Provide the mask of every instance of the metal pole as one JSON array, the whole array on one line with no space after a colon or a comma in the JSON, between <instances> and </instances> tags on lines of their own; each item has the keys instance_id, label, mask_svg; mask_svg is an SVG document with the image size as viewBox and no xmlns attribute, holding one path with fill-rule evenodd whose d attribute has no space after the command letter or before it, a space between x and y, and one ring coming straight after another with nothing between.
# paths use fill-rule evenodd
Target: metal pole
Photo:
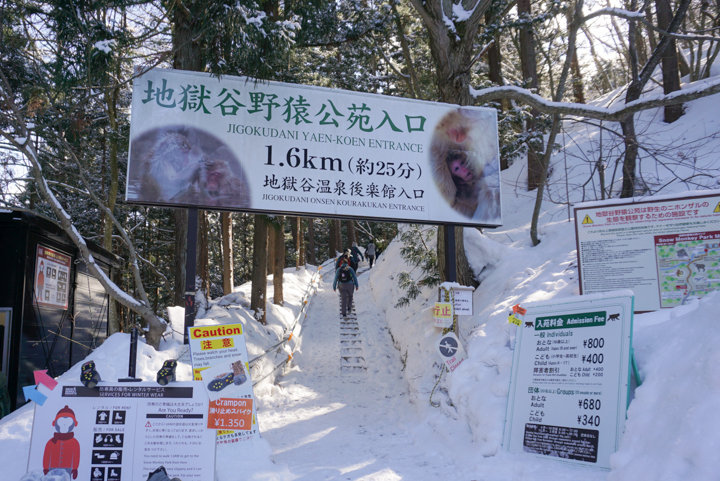
<instances>
[{"instance_id":1,"label":"metal pole","mask_svg":"<svg viewBox=\"0 0 720 481\"><path fill-rule=\"evenodd\" d=\"M189 208L188 211L186 263L185 272L186 276L185 291L185 311L184 334L184 343L188 345L188 328L194 326L195 312L195 295L196 259L197 247L198 213L197 208Z\"/></svg>"},{"instance_id":2,"label":"metal pole","mask_svg":"<svg viewBox=\"0 0 720 481\"><path fill-rule=\"evenodd\" d=\"M134 326L131 331L128 368L128 378L122 378L117 380L120 382L138 382L142 380L135 377L136 373L137 354L138 334L138 329Z\"/></svg>"},{"instance_id":3,"label":"metal pole","mask_svg":"<svg viewBox=\"0 0 720 481\"><path fill-rule=\"evenodd\" d=\"M138 331L136 327L133 327L131 333L129 358L128 373L128 378L135 378L136 370L137 353Z\"/></svg>"},{"instance_id":4,"label":"metal pole","mask_svg":"<svg viewBox=\"0 0 720 481\"><path fill-rule=\"evenodd\" d=\"M447 282L456 282L457 278L455 243L455 224L444 224L445 234L445 261L447 277Z\"/></svg>"}]
</instances>

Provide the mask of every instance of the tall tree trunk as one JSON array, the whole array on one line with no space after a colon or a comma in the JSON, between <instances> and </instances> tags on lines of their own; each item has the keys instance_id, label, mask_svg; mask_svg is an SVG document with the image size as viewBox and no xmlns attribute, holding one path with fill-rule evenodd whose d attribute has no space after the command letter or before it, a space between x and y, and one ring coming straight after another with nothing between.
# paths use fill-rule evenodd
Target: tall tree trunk
<instances>
[{"instance_id":1,"label":"tall tree trunk","mask_svg":"<svg viewBox=\"0 0 720 481\"><path fill-rule=\"evenodd\" d=\"M187 247L188 211L184 208L178 208L174 210L174 236L175 240L174 251L174 298L173 298L175 306L184 306L185 300L185 279L186 281L185 271Z\"/></svg>"},{"instance_id":2,"label":"tall tree trunk","mask_svg":"<svg viewBox=\"0 0 720 481\"><path fill-rule=\"evenodd\" d=\"M523 80L527 87L537 91L538 85L538 79L536 62L535 41L532 25L524 24L519 30L520 57ZM543 144L542 138L538 139L531 136L531 140L528 144L527 158L528 168L528 178L527 185L529 191L538 187L543 174L542 158ZM518 15L529 22L532 16L530 0L517 0ZM526 131L531 134L535 129L537 124L535 119L539 114L538 110L532 109L530 117L526 123Z\"/></svg>"},{"instance_id":3,"label":"tall tree trunk","mask_svg":"<svg viewBox=\"0 0 720 481\"><path fill-rule=\"evenodd\" d=\"M487 48L488 73L488 77L491 82L496 85L504 85L504 80L502 74L502 57L500 47L500 38L497 32L493 37L492 44ZM485 16L486 23L489 23L493 20L491 12L487 12Z\"/></svg>"},{"instance_id":4,"label":"tall tree trunk","mask_svg":"<svg viewBox=\"0 0 720 481\"><path fill-rule=\"evenodd\" d=\"M340 221L336 219L332 219L329 223L330 232L329 241L329 257L332 258L336 256L338 251L342 251L342 241L340 225Z\"/></svg>"},{"instance_id":5,"label":"tall tree trunk","mask_svg":"<svg viewBox=\"0 0 720 481\"><path fill-rule=\"evenodd\" d=\"M267 255L266 268L268 273L273 273L274 271L276 249L275 248L276 236L274 235L274 231L275 223L277 219L276 218L272 220L268 220L267 241Z\"/></svg>"},{"instance_id":6,"label":"tall tree trunk","mask_svg":"<svg viewBox=\"0 0 720 481\"><path fill-rule=\"evenodd\" d=\"M119 88L115 87L106 92L105 99L110 130L109 141L109 153L108 157L109 167L109 185L107 199L107 207L114 214L119 188L119 163L118 159L119 143L119 137L117 119L117 109L119 94ZM108 330L110 334L120 331L119 312L121 308L121 304L117 301L111 300L108 307ZM113 245L112 241L113 227L110 215L106 214L104 217L104 230L103 247L110 252L113 252ZM119 67L116 67L116 73L119 77ZM112 280L117 283L117 279Z\"/></svg>"},{"instance_id":7,"label":"tall tree trunk","mask_svg":"<svg viewBox=\"0 0 720 481\"><path fill-rule=\"evenodd\" d=\"M311 217L307 219L308 234L307 247L307 254L306 259L307 263L313 265L317 265L315 239L315 232L314 223L315 219Z\"/></svg>"},{"instance_id":8,"label":"tall tree trunk","mask_svg":"<svg viewBox=\"0 0 720 481\"><path fill-rule=\"evenodd\" d=\"M576 45L573 45L569 52L572 57L570 67L572 78L572 83L573 101L576 103L585 103L583 79L578 58ZM572 22L573 13L571 8L568 8L566 12L566 18L568 25Z\"/></svg>"},{"instance_id":9,"label":"tall tree trunk","mask_svg":"<svg viewBox=\"0 0 720 481\"><path fill-rule=\"evenodd\" d=\"M680 90L680 80L678 58L675 39L671 39L663 52L661 64L662 65L663 87L665 95ZM669 0L655 0L658 23L658 27L663 30L667 29L672 19L672 12ZM671 123L681 117L683 113L683 104L668 105L664 107L664 122Z\"/></svg>"},{"instance_id":10,"label":"tall tree trunk","mask_svg":"<svg viewBox=\"0 0 720 481\"><path fill-rule=\"evenodd\" d=\"M649 43L650 48L651 52L657 48L657 42L656 35L654 30L650 28L645 28L637 30L644 30L645 34ZM644 11L646 21L651 25L654 23L652 16L651 5L647 1L647 5ZM647 61L647 54L645 57L645 61Z\"/></svg>"},{"instance_id":11,"label":"tall tree trunk","mask_svg":"<svg viewBox=\"0 0 720 481\"><path fill-rule=\"evenodd\" d=\"M302 218L298 216L294 218L294 228L295 236L296 268L299 269L304 267L306 261L304 236L303 233L303 223Z\"/></svg>"},{"instance_id":12,"label":"tall tree trunk","mask_svg":"<svg viewBox=\"0 0 720 481\"><path fill-rule=\"evenodd\" d=\"M635 31L636 27L635 22L630 22L628 32L629 44L629 56L631 64L632 80L628 86L625 99L626 104L639 99L644 87L650 79L653 71L660 62L665 50L673 39L666 35L662 35L660 41L641 71L638 73L636 50L634 46ZM636 176L635 170L637 161L638 150L638 142L635 130L634 115L630 115L621 122L624 138L625 150L623 162L623 180L621 192L621 197L625 198L634 196L634 191ZM691 0L679 0L675 13L665 30L669 33L676 33L684 18ZM632 10L636 9L637 0L632 0L630 4Z\"/></svg>"},{"instance_id":13,"label":"tall tree trunk","mask_svg":"<svg viewBox=\"0 0 720 481\"><path fill-rule=\"evenodd\" d=\"M284 227L284 217L280 216L277 221L270 230L273 237L274 235L274 245L273 284L273 303L277 305L284 305L283 282L283 278L285 262L285 250Z\"/></svg>"},{"instance_id":14,"label":"tall tree trunk","mask_svg":"<svg viewBox=\"0 0 720 481\"><path fill-rule=\"evenodd\" d=\"M648 57L648 49L646 40L646 36L649 37L652 35L652 29L646 27L639 24L636 29L635 40L635 45L638 62L640 65L644 65L647 61Z\"/></svg>"},{"instance_id":15,"label":"tall tree trunk","mask_svg":"<svg viewBox=\"0 0 720 481\"><path fill-rule=\"evenodd\" d=\"M335 238L337 242L337 245L336 252L341 251L342 251L344 247L342 235L342 224L340 220L336 220L333 222L333 226L335 230Z\"/></svg>"},{"instance_id":16,"label":"tall tree trunk","mask_svg":"<svg viewBox=\"0 0 720 481\"><path fill-rule=\"evenodd\" d=\"M492 44L487 48L488 78L493 84L501 86L505 84L502 72L502 56L500 46L500 35L496 32L493 37ZM509 159L505 156L500 157L500 166L501 170L509 169ZM502 99L500 102L500 107L502 111L506 111L510 109L511 105L509 99ZM486 25L495 20L491 12L486 12L485 17Z\"/></svg>"},{"instance_id":17,"label":"tall tree trunk","mask_svg":"<svg viewBox=\"0 0 720 481\"><path fill-rule=\"evenodd\" d=\"M625 198L633 197L635 190L635 174L636 162L638 150L638 146L634 123L634 117L632 115L621 122L621 126L624 138L625 152L623 166L623 180L620 197Z\"/></svg>"},{"instance_id":18,"label":"tall tree trunk","mask_svg":"<svg viewBox=\"0 0 720 481\"><path fill-rule=\"evenodd\" d=\"M355 225L354 220L347 220L346 222L347 240L349 246L357 242Z\"/></svg>"},{"instance_id":19,"label":"tall tree trunk","mask_svg":"<svg viewBox=\"0 0 720 481\"><path fill-rule=\"evenodd\" d=\"M409 93L412 98L418 98L417 93L417 87L418 83L417 74L412 58L405 31L405 29L398 11L396 2L390 2L394 22L396 26L398 36L405 61L407 70L407 75L404 77L406 81Z\"/></svg>"},{"instance_id":20,"label":"tall tree trunk","mask_svg":"<svg viewBox=\"0 0 720 481\"><path fill-rule=\"evenodd\" d=\"M335 225L336 220L330 218L327 223L328 227L328 258L334 258L338 249L337 248L339 243L337 239Z\"/></svg>"},{"instance_id":21,"label":"tall tree trunk","mask_svg":"<svg viewBox=\"0 0 720 481\"><path fill-rule=\"evenodd\" d=\"M209 240L208 236L209 228L209 224L207 211L203 210L198 210L198 260L197 264L198 268L198 274L201 280L201 288L207 300L210 300L210 286L209 263Z\"/></svg>"},{"instance_id":22,"label":"tall tree trunk","mask_svg":"<svg viewBox=\"0 0 720 481\"><path fill-rule=\"evenodd\" d=\"M199 16L192 15L194 10L203 7L191 0L182 0L171 4L169 14L172 21L173 68L192 71L202 71L205 65L203 52L201 46L195 39L199 37L199 31L203 27L198 20ZM174 300L177 305L184 305L184 299L186 279L185 264L187 245L187 238L188 218L186 209L175 209L175 216L174 237L176 242L175 252L174 275L175 273Z\"/></svg>"},{"instance_id":23,"label":"tall tree trunk","mask_svg":"<svg viewBox=\"0 0 720 481\"><path fill-rule=\"evenodd\" d=\"M222 256L223 290L224 295L232 293L234 282L233 243L232 218L232 213L228 212L222 212L221 217Z\"/></svg>"},{"instance_id":24,"label":"tall tree trunk","mask_svg":"<svg viewBox=\"0 0 720 481\"><path fill-rule=\"evenodd\" d=\"M267 222L264 215L256 214L254 217L254 225L253 248L252 264L251 303L250 309L254 311L256 320L263 324L266 324L266 302L267 280Z\"/></svg>"}]
</instances>

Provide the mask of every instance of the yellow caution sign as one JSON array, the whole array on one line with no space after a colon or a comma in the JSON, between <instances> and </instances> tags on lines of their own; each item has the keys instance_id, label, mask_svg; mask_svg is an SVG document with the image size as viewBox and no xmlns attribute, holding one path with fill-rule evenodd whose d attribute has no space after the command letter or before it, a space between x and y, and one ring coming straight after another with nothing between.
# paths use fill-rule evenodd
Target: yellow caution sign
<instances>
[{"instance_id":1,"label":"yellow caution sign","mask_svg":"<svg viewBox=\"0 0 720 481\"><path fill-rule=\"evenodd\" d=\"M720 213L720 202L718 202L718 204L715 208L713 212L714 213Z\"/></svg>"},{"instance_id":2,"label":"yellow caution sign","mask_svg":"<svg viewBox=\"0 0 720 481\"><path fill-rule=\"evenodd\" d=\"M593 222L589 215L587 213L584 219L583 218L582 224L593 224Z\"/></svg>"},{"instance_id":3,"label":"yellow caution sign","mask_svg":"<svg viewBox=\"0 0 720 481\"><path fill-rule=\"evenodd\" d=\"M508 322L515 325L520 326L522 325L522 320L513 314L509 314L508 318Z\"/></svg>"}]
</instances>

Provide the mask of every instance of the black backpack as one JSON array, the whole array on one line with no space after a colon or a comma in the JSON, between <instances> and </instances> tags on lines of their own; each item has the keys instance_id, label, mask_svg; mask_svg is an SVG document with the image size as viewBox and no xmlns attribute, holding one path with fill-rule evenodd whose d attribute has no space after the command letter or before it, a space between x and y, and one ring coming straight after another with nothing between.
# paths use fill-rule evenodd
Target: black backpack
<instances>
[{"instance_id":1,"label":"black backpack","mask_svg":"<svg viewBox=\"0 0 720 481\"><path fill-rule=\"evenodd\" d=\"M349 269L341 268L340 274L339 277L339 281L343 283L350 282L352 278Z\"/></svg>"}]
</instances>

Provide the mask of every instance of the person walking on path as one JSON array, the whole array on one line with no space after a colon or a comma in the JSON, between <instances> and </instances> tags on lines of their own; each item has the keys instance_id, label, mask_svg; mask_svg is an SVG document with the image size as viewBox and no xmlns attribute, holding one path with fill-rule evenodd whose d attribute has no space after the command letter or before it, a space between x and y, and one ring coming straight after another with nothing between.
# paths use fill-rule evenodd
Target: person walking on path
<instances>
[{"instance_id":1,"label":"person walking on path","mask_svg":"<svg viewBox=\"0 0 720 481\"><path fill-rule=\"evenodd\" d=\"M367 259L369 264L369 268L372 268L376 253L376 247L373 241L371 240L368 244L365 251L365 256Z\"/></svg>"},{"instance_id":2,"label":"person walking on path","mask_svg":"<svg viewBox=\"0 0 720 481\"><path fill-rule=\"evenodd\" d=\"M335 262L335 266L336 270L342 266L344 264L351 265L351 251L350 249L346 249L336 260Z\"/></svg>"},{"instance_id":3,"label":"person walking on path","mask_svg":"<svg viewBox=\"0 0 720 481\"><path fill-rule=\"evenodd\" d=\"M356 242L353 242L351 249L351 267L357 271L360 261L365 260Z\"/></svg>"},{"instance_id":4,"label":"person walking on path","mask_svg":"<svg viewBox=\"0 0 720 481\"><path fill-rule=\"evenodd\" d=\"M337 269L333 283L333 292L337 289L339 284L341 303L341 314L345 319L348 315L352 307L353 295L353 286L356 291L358 288L358 281L354 269L346 264L344 264Z\"/></svg>"}]
</instances>

